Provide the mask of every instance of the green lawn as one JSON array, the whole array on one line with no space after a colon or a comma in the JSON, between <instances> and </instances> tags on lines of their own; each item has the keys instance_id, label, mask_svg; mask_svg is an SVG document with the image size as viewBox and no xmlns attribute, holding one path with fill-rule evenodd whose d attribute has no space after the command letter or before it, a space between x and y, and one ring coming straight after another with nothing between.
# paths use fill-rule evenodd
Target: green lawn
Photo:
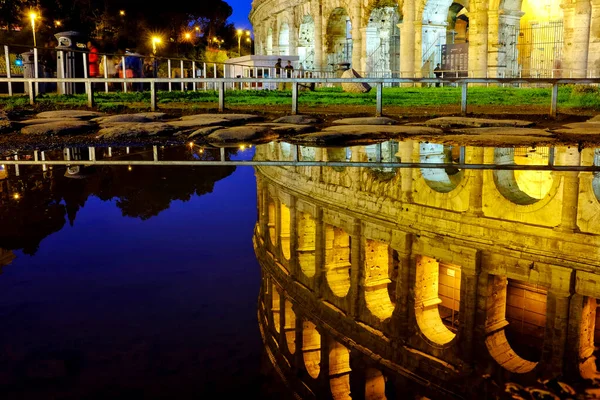
<instances>
[{"instance_id":1,"label":"green lawn","mask_svg":"<svg viewBox=\"0 0 600 400\"><path fill-rule=\"evenodd\" d=\"M468 105L499 105L506 106L549 105L551 98L551 88L484 87L478 86L469 88L468 93ZM461 92L459 87L403 87L403 88L383 88L383 102L385 106L426 106L459 105ZM375 105L375 89L365 94L344 93L339 87L317 89L316 91L301 91L299 97L299 106L371 105ZM225 105L251 105L262 106L291 104L291 90L235 90L226 92ZM135 108L150 107L150 92L114 92L108 93L98 92L94 95L98 110L118 111L128 107ZM573 107L600 110L600 91L597 87L587 86L570 86L559 87L558 107ZM218 103L218 93L212 90L192 92L173 91L159 91L157 95L158 104L181 103L192 106L196 103ZM41 108L85 107L87 99L86 94L72 95L41 94L36 100ZM0 97L0 108L7 110L29 108L27 96L17 95L12 97L4 96Z\"/></svg>"}]
</instances>

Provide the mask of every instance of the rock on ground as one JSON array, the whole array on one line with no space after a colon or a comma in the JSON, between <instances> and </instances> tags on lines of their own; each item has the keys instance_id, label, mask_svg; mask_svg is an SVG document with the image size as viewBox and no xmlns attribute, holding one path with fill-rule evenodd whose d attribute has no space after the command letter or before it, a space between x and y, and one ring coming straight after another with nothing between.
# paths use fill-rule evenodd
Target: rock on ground
<instances>
[{"instance_id":1,"label":"rock on ground","mask_svg":"<svg viewBox=\"0 0 600 400\"><path fill-rule=\"evenodd\" d=\"M48 111L39 113L35 116L38 118L68 118L89 119L104 116L105 113L83 110L62 110L58 111Z\"/></svg>"},{"instance_id":2,"label":"rock on ground","mask_svg":"<svg viewBox=\"0 0 600 400\"><path fill-rule=\"evenodd\" d=\"M96 118L92 119L92 121L102 125L105 124L125 122L145 123L155 121L155 119L152 119L147 116L143 114L122 114L118 115L115 115Z\"/></svg>"},{"instance_id":3,"label":"rock on ground","mask_svg":"<svg viewBox=\"0 0 600 400\"><path fill-rule=\"evenodd\" d=\"M287 116L281 117L271 121L274 123L297 124L303 125L304 124L310 125L311 124L316 124L322 122L318 118L310 116L302 115L291 115Z\"/></svg>"},{"instance_id":4,"label":"rock on ground","mask_svg":"<svg viewBox=\"0 0 600 400\"><path fill-rule=\"evenodd\" d=\"M222 119L233 122L239 123L243 123L253 121L258 121L264 119L261 117L256 115L248 114L212 114L206 113L208 114L201 114L187 115L180 118L181 122L182 121L201 119Z\"/></svg>"},{"instance_id":5,"label":"rock on ground","mask_svg":"<svg viewBox=\"0 0 600 400\"><path fill-rule=\"evenodd\" d=\"M387 117L358 117L354 118L344 118L336 120L332 122L333 124L344 125L394 125L399 124L397 120Z\"/></svg>"},{"instance_id":6,"label":"rock on ground","mask_svg":"<svg viewBox=\"0 0 600 400\"><path fill-rule=\"evenodd\" d=\"M104 139L124 137L139 137L163 135L169 135L175 132L177 129L169 124L161 122L148 122L144 123L124 123L105 128L99 130L96 137Z\"/></svg>"},{"instance_id":7,"label":"rock on ground","mask_svg":"<svg viewBox=\"0 0 600 400\"><path fill-rule=\"evenodd\" d=\"M287 123L252 123L245 126L261 126L269 128L272 131L281 135L292 135L313 132L317 129L314 126L310 125L295 124Z\"/></svg>"},{"instance_id":8,"label":"rock on ground","mask_svg":"<svg viewBox=\"0 0 600 400\"><path fill-rule=\"evenodd\" d=\"M371 86L367 83L342 83L342 89L344 92L355 93L367 93L371 90ZM362 78L354 69L349 69L344 72L341 76L341 78Z\"/></svg>"},{"instance_id":9,"label":"rock on ground","mask_svg":"<svg viewBox=\"0 0 600 400\"><path fill-rule=\"evenodd\" d=\"M53 122L42 124L29 125L22 128L20 133L27 135L54 135L58 136L83 134L87 133L96 128L96 125L86 121L76 120L69 121L68 120L57 122Z\"/></svg>"}]
</instances>

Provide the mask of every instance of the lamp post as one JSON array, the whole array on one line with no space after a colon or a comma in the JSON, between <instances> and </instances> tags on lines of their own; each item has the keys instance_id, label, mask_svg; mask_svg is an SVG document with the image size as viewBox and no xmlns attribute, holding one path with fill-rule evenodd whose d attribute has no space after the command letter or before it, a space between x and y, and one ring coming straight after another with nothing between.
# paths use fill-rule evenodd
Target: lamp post
<instances>
[{"instance_id":1,"label":"lamp post","mask_svg":"<svg viewBox=\"0 0 600 400\"><path fill-rule=\"evenodd\" d=\"M242 29L237 29L238 43L238 55L241 56L241 37L243 32Z\"/></svg>"},{"instance_id":2,"label":"lamp post","mask_svg":"<svg viewBox=\"0 0 600 400\"><path fill-rule=\"evenodd\" d=\"M35 26L35 19L37 18L37 14L34 12L30 12L29 16L31 20L32 31L33 33L33 41L34 47L36 47L36 43Z\"/></svg>"}]
</instances>

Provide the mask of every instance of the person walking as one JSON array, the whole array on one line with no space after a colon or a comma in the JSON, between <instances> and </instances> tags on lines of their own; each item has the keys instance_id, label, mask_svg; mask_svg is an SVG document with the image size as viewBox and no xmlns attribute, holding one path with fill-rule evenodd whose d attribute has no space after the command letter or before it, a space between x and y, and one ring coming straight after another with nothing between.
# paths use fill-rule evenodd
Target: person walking
<instances>
[{"instance_id":1,"label":"person walking","mask_svg":"<svg viewBox=\"0 0 600 400\"><path fill-rule=\"evenodd\" d=\"M87 41L87 49L89 50L88 59L88 76L93 78L99 76L99 62L98 49L92 41Z\"/></svg>"},{"instance_id":2,"label":"person walking","mask_svg":"<svg viewBox=\"0 0 600 400\"><path fill-rule=\"evenodd\" d=\"M442 78L442 73L443 75L439 62L434 69L434 71L433 69L436 78L438 79ZM435 86L438 87L440 87L440 82L436 82Z\"/></svg>"}]
</instances>

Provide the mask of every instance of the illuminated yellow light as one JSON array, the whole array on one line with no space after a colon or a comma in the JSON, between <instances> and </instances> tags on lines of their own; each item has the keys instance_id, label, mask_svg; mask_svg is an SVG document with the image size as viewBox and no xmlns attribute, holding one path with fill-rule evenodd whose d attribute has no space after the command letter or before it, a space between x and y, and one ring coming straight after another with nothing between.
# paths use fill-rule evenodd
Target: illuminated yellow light
<instances>
[{"instance_id":1,"label":"illuminated yellow light","mask_svg":"<svg viewBox=\"0 0 600 400\"><path fill-rule=\"evenodd\" d=\"M203 153L203 149L200 149L199 152L201 155Z\"/></svg>"},{"instance_id":2,"label":"illuminated yellow light","mask_svg":"<svg viewBox=\"0 0 600 400\"><path fill-rule=\"evenodd\" d=\"M128 166L128 170L131 171L132 170L132 166Z\"/></svg>"},{"instance_id":3,"label":"illuminated yellow light","mask_svg":"<svg viewBox=\"0 0 600 400\"><path fill-rule=\"evenodd\" d=\"M61 26L62 22L61 24L61 21L55 21L55 25L57 26Z\"/></svg>"},{"instance_id":4,"label":"illuminated yellow light","mask_svg":"<svg viewBox=\"0 0 600 400\"><path fill-rule=\"evenodd\" d=\"M13 198L17 200L20 199L20 195L17 193L16 192L13 196Z\"/></svg>"},{"instance_id":5,"label":"illuminated yellow light","mask_svg":"<svg viewBox=\"0 0 600 400\"><path fill-rule=\"evenodd\" d=\"M35 12L31 12L30 11L29 16L32 21L36 19L37 18L37 14Z\"/></svg>"},{"instance_id":6,"label":"illuminated yellow light","mask_svg":"<svg viewBox=\"0 0 600 400\"><path fill-rule=\"evenodd\" d=\"M200 31L200 29L197 25L195 28L196 31Z\"/></svg>"},{"instance_id":7,"label":"illuminated yellow light","mask_svg":"<svg viewBox=\"0 0 600 400\"><path fill-rule=\"evenodd\" d=\"M156 44L157 44L161 43L161 39L158 37L152 37L152 42Z\"/></svg>"},{"instance_id":8,"label":"illuminated yellow light","mask_svg":"<svg viewBox=\"0 0 600 400\"><path fill-rule=\"evenodd\" d=\"M240 148L242 150L243 150L247 147L245 145L241 145Z\"/></svg>"},{"instance_id":9,"label":"illuminated yellow light","mask_svg":"<svg viewBox=\"0 0 600 400\"><path fill-rule=\"evenodd\" d=\"M188 145L191 147L193 147L194 143L192 142L191 141Z\"/></svg>"},{"instance_id":10,"label":"illuminated yellow light","mask_svg":"<svg viewBox=\"0 0 600 400\"><path fill-rule=\"evenodd\" d=\"M191 38L191 34L189 33L185 33L184 35L185 39L189 39Z\"/></svg>"},{"instance_id":11,"label":"illuminated yellow light","mask_svg":"<svg viewBox=\"0 0 600 400\"><path fill-rule=\"evenodd\" d=\"M119 14L122 16L126 15L125 14L125 11L124 10L120 10Z\"/></svg>"},{"instance_id":12,"label":"illuminated yellow light","mask_svg":"<svg viewBox=\"0 0 600 400\"><path fill-rule=\"evenodd\" d=\"M240 35L242 34L243 30L241 29L237 29L237 34Z\"/></svg>"}]
</instances>

